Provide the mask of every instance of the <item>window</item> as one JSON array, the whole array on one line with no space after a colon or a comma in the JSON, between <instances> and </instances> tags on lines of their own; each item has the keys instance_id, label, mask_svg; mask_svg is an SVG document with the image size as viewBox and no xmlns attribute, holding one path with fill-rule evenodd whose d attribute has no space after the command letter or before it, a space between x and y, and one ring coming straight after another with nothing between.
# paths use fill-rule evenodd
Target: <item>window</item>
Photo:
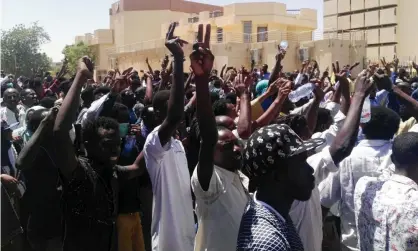
<instances>
[{"instance_id":1,"label":"window","mask_svg":"<svg viewBox=\"0 0 418 251\"><path fill-rule=\"evenodd\" d=\"M396 17L397 13L396 8L394 8L394 14Z\"/></svg>"},{"instance_id":2,"label":"window","mask_svg":"<svg viewBox=\"0 0 418 251\"><path fill-rule=\"evenodd\" d=\"M262 27L257 27L257 42L263 42L268 41L268 30L267 26L260 26Z\"/></svg>"},{"instance_id":3,"label":"window","mask_svg":"<svg viewBox=\"0 0 418 251\"><path fill-rule=\"evenodd\" d=\"M394 54L396 54L397 53L396 48L396 44L394 47Z\"/></svg>"},{"instance_id":4,"label":"window","mask_svg":"<svg viewBox=\"0 0 418 251\"><path fill-rule=\"evenodd\" d=\"M195 23L199 22L199 17L191 17L193 18L188 18L188 23Z\"/></svg>"},{"instance_id":5,"label":"window","mask_svg":"<svg viewBox=\"0 0 418 251\"><path fill-rule=\"evenodd\" d=\"M395 36L397 32L397 28L395 27L394 27L394 32Z\"/></svg>"},{"instance_id":6,"label":"window","mask_svg":"<svg viewBox=\"0 0 418 251\"><path fill-rule=\"evenodd\" d=\"M243 39L245 43L250 43L251 41L252 25L252 21L244 21L242 22L243 26L243 34L244 32L243 37L244 35Z\"/></svg>"},{"instance_id":7,"label":"window","mask_svg":"<svg viewBox=\"0 0 418 251\"><path fill-rule=\"evenodd\" d=\"M223 41L223 28L219 28L219 26L216 31L217 37L217 43L222 43Z\"/></svg>"}]
</instances>

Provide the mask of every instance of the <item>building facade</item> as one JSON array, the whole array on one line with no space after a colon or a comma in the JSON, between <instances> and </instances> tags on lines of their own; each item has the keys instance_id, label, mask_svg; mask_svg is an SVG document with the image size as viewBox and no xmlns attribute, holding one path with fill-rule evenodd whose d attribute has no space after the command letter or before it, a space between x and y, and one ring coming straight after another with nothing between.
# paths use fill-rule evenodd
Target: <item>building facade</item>
<instances>
[{"instance_id":1,"label":"building facade","mask_svg":"<svg viewBox=\"0 0 418 251\"><path fill-rule=\"evenodd\" d=\"M418 36L416 29L418 22L418 17L416 13L418 9L418 0L324 0L324 38L353 39L353 36L357 37L363 37L367 42L367 58L373 61L377 61L383 57L392 59L396 53L401 62L408 62L412 60L416 61L418 54L418 47L416 43Z\"/></svg>"},{"instance_id":2,"label":"building facade","mask_svg":"<svg viewBox=\"0 0 418 251\"><path fill-rule=\"evenodd\" d=\"M176 35L192 43L196 37L198 23L212 24L212 50L216 57L215 62L215 68L220 69L225 64L237 67L243 65L248 67L253 59L259 64L266 63L272 67L278 44L283 40L288 40L289 48L285 64L292 70L299 62L298 56L296 52L301 41L311 41L313 32L317 27L317 13L314 9L287 10L285 4L272 2L252 3L237 3L224 6L216 6L180 0L121 0L111 5L109 12L109 29L96 30L91 34L86 34L74 37L76 43L81 41L92 47L96 55L96 79L100 80L109 68L118 68L122 69L131 66L138 70L146 70L145 59L148 58L152 67L159 68L161 59L168 53L164 45L165 34L170 23L177 22ZM186 56L191 52L191 45L184 47ZM185 69L188 72L189 62L186 58Z\"/></svg>"}]
</instances>

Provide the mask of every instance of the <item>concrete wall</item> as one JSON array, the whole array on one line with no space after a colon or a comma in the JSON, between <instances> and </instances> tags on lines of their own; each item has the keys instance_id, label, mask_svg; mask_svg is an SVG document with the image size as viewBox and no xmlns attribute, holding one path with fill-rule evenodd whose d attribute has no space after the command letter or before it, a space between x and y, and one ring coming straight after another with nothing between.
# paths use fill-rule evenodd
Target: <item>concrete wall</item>
<instances>
[{"instance_id":1,"label":"concrete wall","mask_svg":"<svg viewBox=\"0 0 418 251\"><path fill-rule=\"evenodd\" d=\"M401 59L406 60L410 57L412 58L418 58L418 47L417 43L418 39L418 34L417 30L418 18L417 12L418 8L418 0L401 0L403 4L398 6L397 20L398 24L397 29L397 40L398 44L396 48L397 54Z\"/></svg>"}]
</instances>

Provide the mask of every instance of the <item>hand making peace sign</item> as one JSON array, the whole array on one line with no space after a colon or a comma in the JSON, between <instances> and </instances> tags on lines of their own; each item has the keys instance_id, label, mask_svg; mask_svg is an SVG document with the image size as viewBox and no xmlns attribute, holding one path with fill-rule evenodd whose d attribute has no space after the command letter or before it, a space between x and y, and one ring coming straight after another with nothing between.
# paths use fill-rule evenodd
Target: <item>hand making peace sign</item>
<instances>
[{"instance_id":1,"label":"hand making peace sign","mask_svg":"<svg viewBox=\"0 0 418 251\"><path fill-rule=\"evenodd\" d=\"M194 73L197 78L202 77L209 77L213 66L214 60L214 56L210 50L211 25L209 24L206 25L206 31L205 36L203 42L203 24L199 24L198 29L198 34L196 43L193 46L193 51L190 55L191 67Z\"/></svg>"}]
</instances>

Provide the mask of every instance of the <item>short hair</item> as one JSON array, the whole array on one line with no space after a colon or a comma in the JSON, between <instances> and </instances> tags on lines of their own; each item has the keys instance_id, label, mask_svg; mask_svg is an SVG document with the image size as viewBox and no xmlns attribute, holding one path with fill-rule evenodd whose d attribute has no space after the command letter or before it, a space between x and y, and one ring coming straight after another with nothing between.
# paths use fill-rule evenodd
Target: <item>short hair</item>
<instances>
[{"instance_id":1,"label":"short hair","mask_svg":"<svg viewBox=\"0 0 418 251\"><path fill-rule=\"evenodd\" d=\"M81 98L84 102L87 101L93 101L94 99L94 88L90 86L88 87L81 92Z\"/></svg>"},{"instance_id":2,"label":"short hair","mask_svg":"<svg viewBox=\"0 0 418 251\"><path fill-rule=\"evenodd\" d=\"M26 125L27 129L33 133L36 131L39 126L41 122L45 117L45 112L48 110L42 109L38 110L29 110L26 116L27 116L27 121Z\"/></svg>"},{"instance_id":3,"label":"short hair","mask_svg":"<svg viewBox=\"0 0 418 251\"><path fill-rule=\"evenodd\" d=\"M398 114L392 110L382 106L371 107L371 117L369 122L362 124L362 131L364 135L365 135L367 139L375 139L388 140L392 139L396 132L398 131L400 122L400 118Z\"/></svg>"},{"instance_id":4,"label":"short hair","mask_svg":"<svg viewBox=\"0 0 418 251\"><path fill-rule=\"evenodd\" d=\"M289 114L291 115L282 116L277 118L274 122L274 124L285 124L289 126L296 134L300 135L304 132L303 131L307 126L307 121L305 117L301 115L297 114Z\"/></svg>"},{"instance_id":5,"label":"short hair","mask_svg":"<svg viewBox=\"0 0 418 251\"><path fill-rule=\"evenodd\" d=\"M129 118L130 118L129 114L129 110L128 107L123 104L115 102L113 106L109 115L109 117L113 118L114 119L120 123L125 123L129 122Z\"/></svg>"},{"instance_id":6,"label":"short hair","mask_svg":"<svg viewBox=\"0 0 418 251\"><path fill-rule=\"evenodd\" d=\"M392 147L392 155L391 157L397 168L401 168L407 166L418 165L418 133L414 132L408 132L399 135L395 138Z\"/></svg>"},{"instance_id":7,"label":"short hair","mask_svg":"<svg viewBox=\"0 0 418 251\"><path fill-rule=\"evenodd\" d=\"M228 114L227 104L231 103L227 100L223 99L218 99L220 100L215 101L212 106L213 111L215 116L226 115Z\"/></svg>"},{"instance_id":8,"label":"short hair","mask_svg":"<svg viewBox=\"0 0 418 251\"><path fill-rule=\"evenodd\" d=\"M118 133L119 131L119 125L117 121L111 118L107 117L98 117L97 119L89 121L86 124L83 128L82 133L82 137L84 141L92 142L96 142L102 137L100 136L98 131L100 128L107 129L107 130L111 129Z\"/></svg>"},{"instance_id":9,"label":"short hair","mask_svg":"<svg viewBox=\"0 0 418 251\"><path fill-rule=\"evenodd\" d=\"M110 88L105 86L101 86L97 88L93 91L93 95L101 94L105 95L110 92Z\"/></svg>"},{"instance_id":10,"label":"short hair","mask_svg":"<svg viewBox=\"0 0 418 251\"><path fill-rule=\"evenodd\" d=\"M47 96L40 100L40 105L48 109L50 109L50 108L54 107L54 103L57 99L56 98L51 96Z\"/></svg>"},{"instance_id":11,"label":"short hair","mask_svg":"<svg viewBox=\"0 0 418 251\"><path fill-rule=\"evenodd\" d=\"M317 118L317 122L315 127L314 132L321 132L327 129L328 128L324 128L324 124L325 126L329 121L333 119L331 113L331 111L325 108L319 108L318 111Z\"/></svg>"},{"instance_id":12,"label":"short hair","mask_svg":"<svg viewBox=\"0 0 418 251\"><path fill-rule=\"evenodd\" d=\"M72 84L72 81L68 80L65 80L60 83L60 89L59 87L60 91L61 91L66 95L68 92Z\"/></svg>"},{"instance_id":13,"label":"short hair","mask_svg":"<svg viewBox=\"0 0 418 251\"><path fill-rule=\"evenodd\" d=\"M158 91L154 96L152 104L155 111L166 112L167 110L167 103L170 97L170 91L166 90L161 90L163 91Z\"/></svg>"},{"instance_id":14,"label":"short hair","mask_svg":"<svg viewBox=\"0 0 418 251\"><path fill-rule=\"evenodd\" d=\"M228 93L225 98L228 102L229 100L229 103L236 105L237 95L234 93Z\"/></svg>"}]
</instances>

